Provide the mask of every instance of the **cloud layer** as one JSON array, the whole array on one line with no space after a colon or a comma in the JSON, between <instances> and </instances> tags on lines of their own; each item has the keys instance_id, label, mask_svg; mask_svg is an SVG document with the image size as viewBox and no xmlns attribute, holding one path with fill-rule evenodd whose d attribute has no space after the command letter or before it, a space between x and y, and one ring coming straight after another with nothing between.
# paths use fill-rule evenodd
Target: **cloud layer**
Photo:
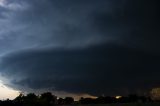
<instances>
[{"instance_id":1,"label":"cloud layer","mask_svg":"<svg viewBox=\"0 0 160 106\"><path fill-rule=\"evenodd\" d=\"M159 32L157 27L159 26L158 7L156 4L157 0L151 2L148 0L143 1L133 0L129 1L123 0L117 1L119 0L107 0L105 1L103 0L91 2L90 0L84 1L76 1L71 0L67 1L63 0L59 1L55 0L54 1L48 0L24 0L26 1L20 0L21 1L13 0L6 0L1 7L1 20L0 18L1 26L0 24L1 32L0 30L1 50L2 52L11 50L15 50L31 48L54 47L83 47L91 45L97 44L104 42L112 42L142 49L152 49L156 50L158 41L157 38L159 39Z\"/></svg>"},{"instance_id":2,"label":"cloud layer","mask_svg":"<svg viewBox=\"0 0 160 106\"><path fill-rule=\"evenodd\" d=\"M77 50L64 50L66 49L55 50L31 51L21 52L14 55L7 56L2 59L2 63L1 72L4 76L10 77L12 85L18 85L22 86L22 91L25 86L36 90L41 89L51 89L57 91L64 91L74 93L87 93L96 95L104 93L106 94L116 92L120 93L124 89L136 90L137 85L139 89L149 88L157 85L159 81L158 75L160 74L158 70L159 70L159 62L160 56L144 53L143 51L139 51L117 46L108 44L106 45L100 45L100 46Z\"/></svg>"},{"instance_id":3,"label":"cloud layer","mask_svg":"<svg viewBox=\"0 0 160 106\"><path fill-rule=\"evenodd\" d=\"M86 93L95 95L106 94L126 93L132 91L137 92L137 88L145 90L158 85L160 80L158 77L159 73L160 55L159 56L160 48L159 25L158 0L129 0L75 0L9 0L3 1L0 1L0 72L7 80L3 82L12 87L24 91L30 91L30 89L49 89L55 91L62 91L72 93Z\"/></svg>"}]
</instances>

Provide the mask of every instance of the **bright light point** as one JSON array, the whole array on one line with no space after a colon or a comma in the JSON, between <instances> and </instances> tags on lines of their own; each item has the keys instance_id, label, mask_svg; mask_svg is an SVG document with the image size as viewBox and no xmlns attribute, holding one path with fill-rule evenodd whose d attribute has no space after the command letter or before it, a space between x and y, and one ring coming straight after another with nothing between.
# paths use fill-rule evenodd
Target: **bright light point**
<instances>
[{"instance_id":1,"label":"bright light point","mask_svg":"<svg viewBox=\"0 0 160 106\"><path fill-rule=\"evenodd\" d=\"M115 96L116 99L118 99L122 98L122 96Z\"/></svg>"},{"instance_id":2,"label":"bright light point","mask_svg":"<svg viewBox=\"0 0 160 106\"><path fill-rule=\"evenodd\" d=\"M9 99L13 99L17 96L19 95L19 91L14 90L5 86L2 82L1 80L0 83L0 100L3 100L9 98Z\"/></svg>"}]
</instances>

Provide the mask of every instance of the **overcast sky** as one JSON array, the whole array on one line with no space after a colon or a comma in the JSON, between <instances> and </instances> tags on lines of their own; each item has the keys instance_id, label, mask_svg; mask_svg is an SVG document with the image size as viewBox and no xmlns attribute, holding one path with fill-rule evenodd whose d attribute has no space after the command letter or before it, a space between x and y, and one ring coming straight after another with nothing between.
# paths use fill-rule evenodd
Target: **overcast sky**
<instances>
[{"instance_id":1,"label":"overcast sky","mask_svg":"<svg viewBox=\"0 0 160 106\"><path fill-rule=\"evenodd\" d=\"M126 95L130 93L142 93L154 87L158 87L160 82L160 36L160 20L158 0L0 0L0 73L3 84L18 91L29 92L51 91L59 95L93 95L97 96L102 94L107 95Z\"/></svg>"}]
</instances>

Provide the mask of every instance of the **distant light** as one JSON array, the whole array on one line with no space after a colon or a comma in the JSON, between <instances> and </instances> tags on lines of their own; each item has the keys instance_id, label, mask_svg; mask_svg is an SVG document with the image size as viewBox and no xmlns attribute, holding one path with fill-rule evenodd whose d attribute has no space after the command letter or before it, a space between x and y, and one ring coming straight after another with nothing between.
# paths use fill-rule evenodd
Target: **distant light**
<instances>
[{"instance_id":1,"label":"distant light","mask_svg":"<svg viewBox=\"0 0 160 106\"><path fill-rule=\"evenodd\" d=\"M116 99L118 99L122 98L122 96L115 96Z\"/></svg>"},{"instance_id":2,"label":"distant light","mask_svg":"<svg viewBox=\"0 0 160 106\"><path fill-rule=\"evenodd\" d=\"M153 88L150 93L151 95L151 99L154 100L160 100L160 88Z\"/></svg>"}]
</instances>

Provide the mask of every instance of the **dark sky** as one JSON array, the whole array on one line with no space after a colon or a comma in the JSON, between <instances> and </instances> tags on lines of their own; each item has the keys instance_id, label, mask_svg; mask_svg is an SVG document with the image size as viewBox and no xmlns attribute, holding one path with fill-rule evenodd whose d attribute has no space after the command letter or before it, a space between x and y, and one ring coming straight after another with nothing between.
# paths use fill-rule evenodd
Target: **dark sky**
<instances>
[{"instance_id":1,"label":"dark sky","mask_svg":"<svg viewBox=\"0 0 160 106\"><path fill-rule=\"evenodd\" d=\"M138 93L149 90L151 88L160 86L160 23L159 19L160 19L158 0L0 0L0 73L2 77L4 77L3 83L8 86L15 89L27 92L34 91L49 90L55 92L61 92L79 94L102 95L102 94L109 95L113 95L120 94L125 95L131 93Z\"/></svg>"}]
</instances>

